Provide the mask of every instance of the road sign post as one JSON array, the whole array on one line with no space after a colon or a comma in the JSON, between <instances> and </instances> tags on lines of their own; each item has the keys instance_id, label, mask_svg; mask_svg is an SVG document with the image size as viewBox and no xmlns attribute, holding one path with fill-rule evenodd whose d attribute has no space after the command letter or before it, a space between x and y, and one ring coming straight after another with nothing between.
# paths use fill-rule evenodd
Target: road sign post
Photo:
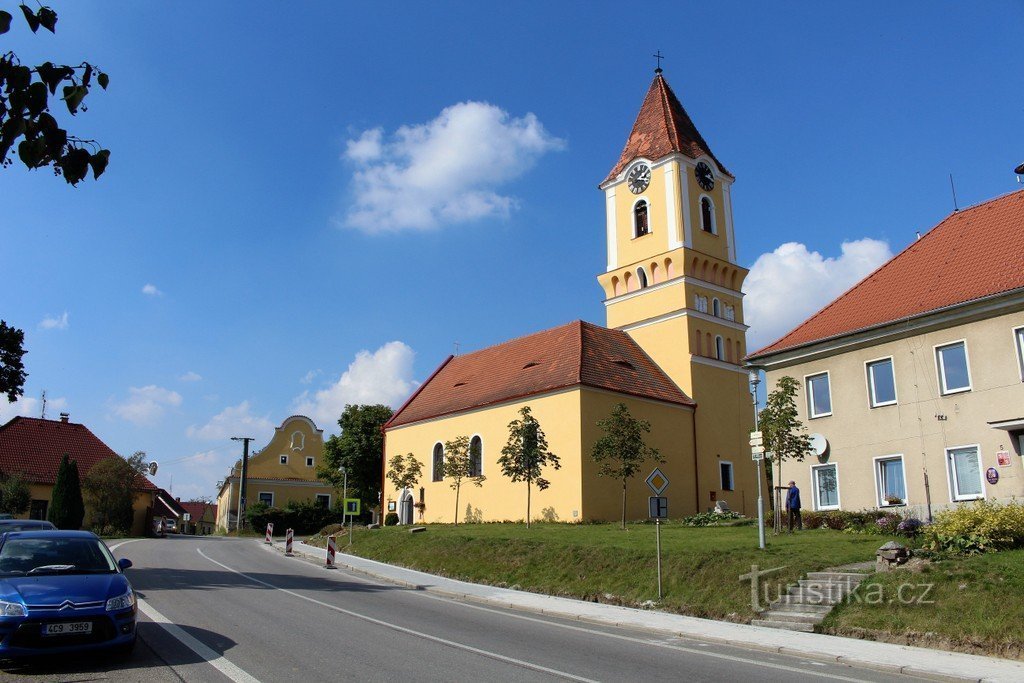
<instances>
[{"instance_id":1,"label":"road sign post","mask_svg":"<svg viewBox=\"0 0 1024 683\"><path fill-rule=\"evenodd\" d=\"M358 516L360 514L361 504L361 500L357 498L346 498L344 501L344 513L349 519L348 547L352 545L353 524L354 516Z\"/></svg>"},{"instance_id":2,"label":"road sign post","mask_svg":"<svg viewBox=\"0 0 1024 683\"><path fill-rule=\"evenodd\" d=\"M763 469L762 462L764 458L765 450L763 444L763 433L760 431L755 431L751 433L750 443L752 455L752 459L754 463L757 477L758 495L757 503L759 547L761 550L765 549L765 538L764 523L763 502L761 478ZM755 430L757 430L758 415L755 404Z\"/></svg>"},{"instance_id":3,"label":"road sign post","mask_svg":"<svg viewBox=\"0 0 1024 683\"><path fill-rule=\"evenodd\" d=\"M656 495L649 497L649 515L655 520L656 532L657 587L659 600L663 599L662 578L661 546L660 539L660 521L668 516L668 500L662 494L668 487L669 481L659 468L655 468L646 480L647 485Z\"/></svg>"}]
</instances>

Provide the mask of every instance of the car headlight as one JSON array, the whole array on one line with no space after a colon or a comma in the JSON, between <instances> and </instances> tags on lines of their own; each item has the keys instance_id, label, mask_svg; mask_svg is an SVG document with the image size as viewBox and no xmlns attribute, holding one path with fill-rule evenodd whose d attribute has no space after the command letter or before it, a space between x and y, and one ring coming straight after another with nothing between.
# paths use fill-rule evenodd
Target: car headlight
<instances>
[{"instance_id":1,"label":"car headlight","mask_svg":"<svg viewBox=\"0 0 1024 683\"><path fill-rule=\"evenodd\" d=\"M0 616L5 617L10 617L27 616L27 610L24 604L5 601L0 600Z\"/></svg>"},{"instance_id":2,"label":"car headlight","mask_svg":"<svg viewBox=\"0 0 1024 683\"><path fill-rule=\"evenodd\" d=\"M133 592L130 588L129 591L124 594L107 600L106 607L106 611L116 611L126 609L132 607L135 603L135 597Z\"/></svg>"}]
</instances>

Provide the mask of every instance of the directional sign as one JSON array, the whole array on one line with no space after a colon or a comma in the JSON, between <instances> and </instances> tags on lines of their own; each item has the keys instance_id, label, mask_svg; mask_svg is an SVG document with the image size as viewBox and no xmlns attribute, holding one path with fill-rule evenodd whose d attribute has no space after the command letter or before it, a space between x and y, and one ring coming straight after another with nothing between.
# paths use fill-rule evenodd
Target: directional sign
<instances>
[{"instance_id":1,"label":"directional sign","mask_svg":"<svg viewBox=\"0 0 1024 683\"><path fill-rule=\"evenodd\" d=\"M763 449L759 451L756 450L752 451L752 461L760 461L764 459L764 453Z\"/></svg>"},{"instance_id":2,"label":"directional sign","mask_svg":"<svg viewBox=\"0 0 1024 683\"><path fill-rule=\"evenodd\" d=\"M659 496L649 497L649 517L653 519L666 519L668 516L668 502L667 497Z\"/></svg>"},{"instance_id":3,"label":"directional sign","mask_svg":"<svg viewBox=\"0 0 1024 683\"><path fill-rule=\"evenodd\" d=\"M763 433L760 431L755 431L750 433L750 437L749 444L752 447L758 447L762 445L763 441Z\"/></svg>"},{"instance_id":4,"label":"directional sign","mask_svg":"<svg viewBox=\"0 0 1024 683\"><path fill-rule=\"evenodd\" d=\"M346 515L351 515L356 516L360 515L361 504L361 500L356 498L346 498L344 501L344 511Z\"/></svg>"},{"instance_id":5,"label":"directional sign","mask_svg":"<svg viewBox=\"0 0 1024 683\"><path fill-rule=\"evenodd\" d=\"M765 448L762 446L752 446L750 451L754 454L762 454L765 452Z\"/></svg>"},{"instance_id":6,"label":"directional sign","mask_svg":"<svg viewBox=\"0 0 1024 683\"><path fill-rule=\"evenodd\" d=\"M646 478L646 482L650 489L654 492L656 496L660 496L667 488L669 484L669 480L667 478L660 470L660 468L655 468L650 475Z\"/></svg>"}]
</instances>

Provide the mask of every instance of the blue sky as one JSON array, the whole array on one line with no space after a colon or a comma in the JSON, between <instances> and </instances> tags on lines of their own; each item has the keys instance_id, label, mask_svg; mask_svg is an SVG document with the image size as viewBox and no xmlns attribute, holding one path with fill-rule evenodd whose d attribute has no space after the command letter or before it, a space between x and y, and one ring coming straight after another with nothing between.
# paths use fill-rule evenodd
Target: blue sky
<instances>
[{"instance_id":1,"label":"blue sky","mask_svg":"<svg viewBox=\"0 0 1024 683\"><path fill-rule=\"evenodd\" d=\"M20 18L1 40L27 62L91 60L111 75L110 90L93 92L71 129L113 151L106 176L75 187L17 165L0 172L5 277L0 292L0 317L26 331L28 381L22 402L0 408L0 418L39 413L39 395L47 390L50 418L65 409L120 453L143 450L163 465L156 482L183 497L210 495L240 451L229 435L253 435L261 447L284 418L301 408L332 432L331 411L346 401L398 402L454 348L471 350L579 318L604 322L597 275L604 263L603 200L596 187L616 160L653 74L653 51L662 50L666 76L715 153L737 178L733 196L739 261L753 270L746 303L752 348L785 331L951 211L950 172L962 207L1019 188L1011 168L1024 160L1024 90L1021 86L1022 3L648 3L631 10L621 3L93 3L53 3L60 17L56 36L29 33Z\"/></svg>"}]
</instances>

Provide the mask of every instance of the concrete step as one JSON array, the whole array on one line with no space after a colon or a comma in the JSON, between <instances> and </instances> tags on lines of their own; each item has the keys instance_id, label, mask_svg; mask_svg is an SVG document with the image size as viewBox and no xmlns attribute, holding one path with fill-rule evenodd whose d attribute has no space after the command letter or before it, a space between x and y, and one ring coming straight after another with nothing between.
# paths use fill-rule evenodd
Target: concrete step
<instances>
[{"instance_id":1,"label":"concrete step","mask_svg":"<svg viewBox=\"0 0 1024 683\"><path fill-rule=\"evenodd\" d=\"M819 594L814 596L799 594L795 595L791 594L782 596L776 601L769 606L773 609L780 604L808 605L813 606L826 606L830 607L841 602L841 597L837 597Z\"/></svg>"},{"instance_id":2,"label":"concrete step","mask_svg":"<svg viewBox=\"0 0 1024 683\"><path fill-rule=\"evenodd\" d=\"M819 587L825 590L836 588L849 592L858 585L858 583L842 581L832 581L813 579L802 579L798 581L798 585L804 587Z\"/></svg>"},{"instance_id":3,"label":"concrete step","mask_svg":"<svg viewBox=\"0 0 1024 683\"><path fill-rule=\"evenodd\" d=\"M807 580L832 581L843 581L858 584L865 579L868 575L864 573L846 572L811 572L807 574Z\"/></svg>"},{"instance_id":4,"label":"concrete step","mask_svg":"<svg viewBox=\"0 0 1024 683\"><path fill-rule=\"evenodd\" d=\"M786 611L768 611L760 616L770 621L780 621L795 622L817 624L824 620L828 613L817 613Z\"/></svg>"},{"instance_id":5,"label":"concrete step","mask_svg":"<svg viewBox=\"0 0 1024 683\"><path fill-rule=\"evenodd\" d=\"M770 606L771 611L780 612L805 613L812 613L826 615L832 610L832 605L820 605L797 603L781 603L777 601Z\"/></svg>"},{"instance_id":6,"label":"concrete step","mask_svg":"<svg viewBox=\"0 0 1024 683\"><path fill-rule=\"evenodd\" d=\"M752 621L752 625L780 629L810 633L814 631L814 625L809 623L776 621L756 619Z\"/></svg>"},{"instance_id":7,"label":"concrete step","mask_svg":"<svg viewBox=\"0 0 1024 683\"><path fill-rule=\"evenodd\" d=\"M842 601L849 591L836 589L832 590L826 590L798 587L790 589L788 593L782 597L791 597L801 602L805 602L809 604L836 604Z\"/></svg>"}]
</instances>

